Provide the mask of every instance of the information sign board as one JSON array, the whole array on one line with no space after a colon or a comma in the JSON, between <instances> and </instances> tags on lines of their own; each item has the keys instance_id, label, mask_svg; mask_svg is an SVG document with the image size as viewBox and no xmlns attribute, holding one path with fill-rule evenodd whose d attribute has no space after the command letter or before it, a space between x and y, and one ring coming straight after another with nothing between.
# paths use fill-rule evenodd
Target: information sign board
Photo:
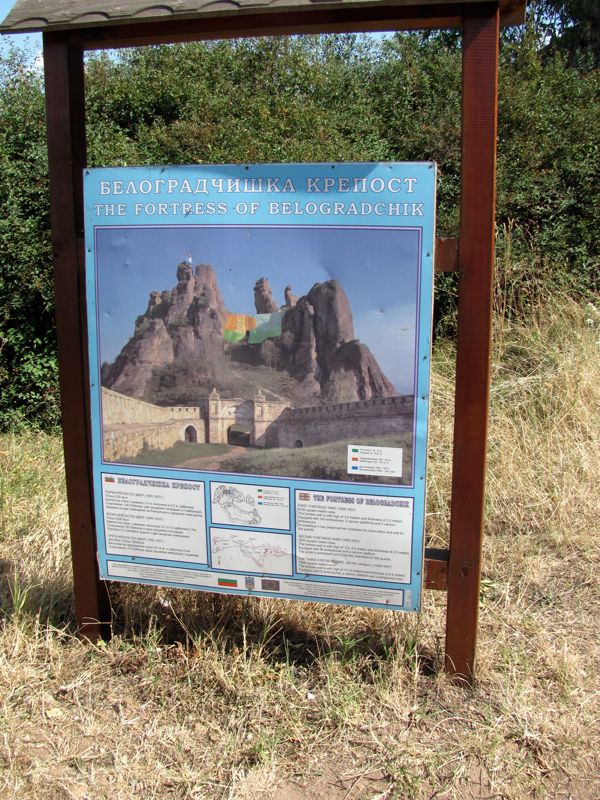
<instances>
[{"instance_id":1,"label":"information sign board","mask_svg":"<svg viewBox=\"0 0 600 800\"><path fill-rule=\"evenodd\" d=\"M99 569L102 578L249 595L262 595L407 610L420 608L424 548L425 480L431 339L436 166L430 162L110 168L85 170L86 270L95 503Z\"/></svg>"}]
</instances>

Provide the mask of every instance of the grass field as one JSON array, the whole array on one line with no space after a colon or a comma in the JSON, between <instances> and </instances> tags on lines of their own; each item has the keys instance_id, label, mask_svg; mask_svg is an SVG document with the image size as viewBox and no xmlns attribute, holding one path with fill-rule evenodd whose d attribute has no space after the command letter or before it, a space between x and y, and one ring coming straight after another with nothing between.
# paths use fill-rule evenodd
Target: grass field
<instances>
[{"instance_id":1,"label":"grass field","mask_svg":"<svg viewBox=\"0 0 600 800\"><path fill-rule=\"evenodd\" d=\"M179 441L169 448L162 450L149 449L142 452L134 458L122 459L124 463L140 465L149 465L163 467L177 466L192 459L201 458L209 458L222 455L230 452L232 448L226 444L203 444Z\"/></svg>"},{"instance_id":2,"label":"grass field","mask_svg":"<svg viewBox=\"0 0 600 800\"><path fill-rule=\"evenodd\" d=\"M227 471L277 476L285 476L333 480L352 480L354 476L347 473L347 449L348 441L298 448L253 449L227 462ZM403 479L361 476L362 482L393 483L410 483L410 476L412 457L412 432L407 432L405 436L393 437L375 437L364 439L352 439L353 444L374 445L403 448Z\"/></svg>"},{"instance_id":3,"label":"grass field","mask_svg":"<svg viewBox=\"0 0 600 800\"><path fill-rule=\"evenodd\" d=\"M253 799L384 800L391 798L567 798L594 800L600 796L600 579L599 575L600 313L564 299L532 314L527 325L503 323L496 326L477 686L471 691L452 685L439 669L443 651L444 595L427 591L421 616L274 600L251 600L115 584L111 594L117 622L111 643L93 646L74 637L69 546L59 438L40 434L0 437L0 511L1 584L0 663L0 799L7 800ZM434 353L427 529L431 546L445 545L448 531L453 393L453 351L444 343Z\"/></svg>"}]
</instances>

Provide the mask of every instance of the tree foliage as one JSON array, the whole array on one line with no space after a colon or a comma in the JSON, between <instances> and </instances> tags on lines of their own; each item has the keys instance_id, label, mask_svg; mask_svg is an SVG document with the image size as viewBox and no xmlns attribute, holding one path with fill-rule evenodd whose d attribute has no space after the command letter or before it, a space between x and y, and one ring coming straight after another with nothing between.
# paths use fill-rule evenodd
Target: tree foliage
<instances>
[{"instance_id":1,"label":"tree foliage","mask_svg":"<svg viewBox=\"0 0 600 800\"><path fill-rule=\"evenodd\" d=\"M126 50L119 54L94 56L86 64L89 163L93 166L174 163L275 162L436 159L440 166L438 229L449 235L457 231L460 178L460 45L454 34L407 34L380 39L355 35L259 39ZM524 32L504 36L501 64L498 184L499 248L506 246L501 233L510 229L513 255L548 262L553 280L567 282L578 291L588 290L597 278L599 212L597 198L600 130L598 71L557 45L565 31L558 24L541 36L539 19L550 25L550 7L568 5L548 0ZM40 74L21 57L11 53L0 66L0 427L31 422L49 427L58 420L43 86ZM443 278L437 287L439 333L450 331L456 288L452 278Z\"/></svg>"},{"instance_id":2,"label":"tree foliage","mask_svg":"<svg viewBox=\"0 0 600 800\"><path fill-rule=\"evenodd\" d=\"M596 68L600 66L600 5L597 0L537 0L533 5L532 17L535 21L538 32L543 39L543 43L552 52L560 52L565 54L570 64L584 68Z\"/></svg>"},{"instance_id":3,"label":"tree foliage","mask_svg":"<svg viewBox=\"0 0 600 800\"><path fill-rule=\"evenodd\" d=\"M1 88L0 93L0 427L38 422L47 426L58 423L57 365L53 311L53 297L49 227L48 176L44 114L44 100L40 76L24 63L23 57L12 52L0 67Z\"/></svg>"}]
</instances>

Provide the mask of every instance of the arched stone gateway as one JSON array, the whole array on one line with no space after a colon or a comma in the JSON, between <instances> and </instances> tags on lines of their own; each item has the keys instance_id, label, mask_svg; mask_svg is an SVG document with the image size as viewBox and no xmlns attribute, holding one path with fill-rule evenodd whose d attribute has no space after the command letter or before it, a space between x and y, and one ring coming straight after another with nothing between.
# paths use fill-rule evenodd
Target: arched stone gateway
<instances>
[{"instance_id":1,"label":"arched stone gateway","mask_svg":"<svg viewBox=\"0 0 600 800\"><path fill-rule=\"evenodd\" d=\"M192 425L188 425L185 429L184 433L184 437L186 442L197 443L198 441L198 435L196 427Z\"/></svg>"},{"instance_id":2,"label":"arched stone gateway","mask_svg":"<svg viewBox=\"0 0 600 800\"><path fill-rule=\"evenodd\" d=\"M281 416L291 406L289 402L270 401L260 392L251 400L239 398L222 398L214 388L207 400L207 411L206 415L208 427L207 442L212 443L242 444L246 446L263 447L269 445L267 431Z\"/></svg>"},{"instance_id":3,"label":"arched stone gateway","mask_svg":"<svg viewBox=\"0 0 600 800\"><path fill-rule=\"evenodd\" d=\"M246 447L251 446L251 430L244 430L244 426L238 424L234 424L229 427L227 431L227 443L230 445Z\"/></svg>"}]
</instances>

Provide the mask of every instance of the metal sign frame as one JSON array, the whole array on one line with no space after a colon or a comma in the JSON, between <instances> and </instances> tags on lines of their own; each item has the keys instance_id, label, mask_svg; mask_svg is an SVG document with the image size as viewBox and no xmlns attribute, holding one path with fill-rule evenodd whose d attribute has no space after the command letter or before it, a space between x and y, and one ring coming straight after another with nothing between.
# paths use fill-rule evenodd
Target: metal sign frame
<instances>
[{"instance_id":1,"label":"metal sign frame","mask_svg":"<svg viewBox=\"0 0 600 800\"><path fill-rule=\"evenodd\" d=\"M458 680L469 683L474 680L482 545L490 367L497 115L498 59L500 2L474 2L434 5L315 9L310 14L291 11L193 20L131 21L126 24L43 32L52 226L55 266L56 312L64 444L77 625L81 634L91 640L111 636L111 610L107 586L98 576L94 522L86 320L83 197L82 175L86 162L84 55L85 50L229 37L344 31L390 30L460 26L462 33L462 156L460 240L438 241L435 270L460 272L450 547L426 551L424 588L447 590L445 669Z\"/></svg>"}]
</instances>

